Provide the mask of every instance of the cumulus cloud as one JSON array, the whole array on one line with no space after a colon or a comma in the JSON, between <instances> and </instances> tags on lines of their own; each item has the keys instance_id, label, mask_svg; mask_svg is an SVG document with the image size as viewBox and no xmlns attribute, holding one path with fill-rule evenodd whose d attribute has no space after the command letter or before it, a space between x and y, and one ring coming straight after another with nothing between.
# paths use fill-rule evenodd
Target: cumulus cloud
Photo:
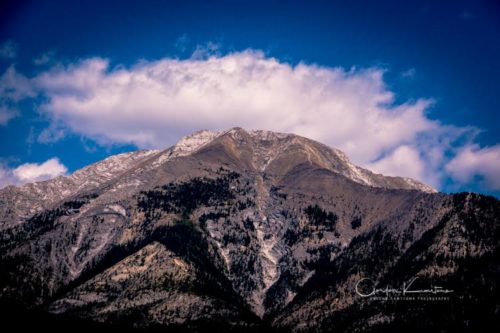
<instances>
[{"instance_id":1,"label":"cumulus cloud","mask_svg":"<svg viewBox=\"0 0 500 333\"><path fill-rule=\"evenodd\" d=\"M129 69L119 68L110 69L106 59L95 58L64 68L59 67L43 74L35 80L48 97L48 102L41 108L56 121L61 121L77 132L113 142L130 142L142 147L164 147L180 135L202 128L225 128L238 125L250 128L261 128L298 133L334 144L348 151L358 160L370 160L377 157L383 151L414 140L419 132L430 130L438 125L426 117L424 111L431 101L421 100L400 105L392 105L394 95L384 86L383 71L378 69L349 70L301 64L294 67L273 58L267 58L260 52L246 51L202 60L186 60L166 59L154 62L143 62Z\"/></svg>"},{"instance_id":2,"label":"cumulus cloud","mask_svg":"<svg viewBox=\"0 0 500 333\"><path fill-rule=\"evenodd\" d=\"M468 145L468 146L461 148L457 154L446 166L446 170L450 173L454 180L460 184L470 184L477 178L479 178L483 186L488 189L495 190L500 190L500 145L496 145L491 147L481 148L477 145Z\"/></svg>"},{"instance_id":3,"label":"cumulus cloud","mask_svg":"<svg viewBox=\"0 0 500 333\"><path fill-rule=\"evenodd\" d=\"M19 166L13 170L14 176L22 182L30 182L44 180L52 178L67 173L67 168L62 164L61 164L58 158L52 158L40 164L34 163L26 163Z\"/></svg>"},{"instance_id":4,"label":"cumulus cloud","mask_svg":"<svg viewBox=\"0 0 500 333\"><path fill-rule=\"evenodd\" d=\"M4 165L0 164L0 188L9 185L18 185L38 181L47 180L67 173L67 168L60 162L58 158L52 158L42 163L26 163L12 169Z\"/></svg>"},{"instance_id":5,"label":"cumulus cloud","mask_svg":"<svg viewBox=\"0 0 500 333\"><path fill-rule=\"evenodd\" d=\"M57 65L28 80L11 68L1 79L6 82L16 76L20 83L12 91L11 98L33 94L33 90L42 95L45 101L37 108L51 120L51 124L38 138L39 142L54 142L70 131L93 139L101 144L130 143L142 148L164 148L174 143L182 136L200 129L224 129L239 125L248 129L263 129L296 133L325 143L345 151L354 162L382 173L415 178L438 187L446 176L444 167L457 147L456 139L471 144L476 129L448 126L430 118L425 114L434 102L430 99L419 99L396 104L394 93L385 85L383 68L350 69L326 67L302 63L291 65L254 50L249 50L220 55L216 44L209 43L197 48L190 59L165 58L155 61L141 61L129 67L111 66L108 60L101 58L90 58L68 65Z\"/></svg>"},{"instance_id":6,"label":"cumulus cloud","mask_svg":"<svg viewBox=\"0 0 500 333\"><path fill-rule=\"evenodd\" d=\"M369 165L368 168L375 172L390 176L399 176L404 175L411 178L418 179L426 179L426 166L418 150L413 147L405 145L401 145L390 153L389 155ZM436 181L431 181L431 183L436 183Z\"/></svg>"}]
</instances>

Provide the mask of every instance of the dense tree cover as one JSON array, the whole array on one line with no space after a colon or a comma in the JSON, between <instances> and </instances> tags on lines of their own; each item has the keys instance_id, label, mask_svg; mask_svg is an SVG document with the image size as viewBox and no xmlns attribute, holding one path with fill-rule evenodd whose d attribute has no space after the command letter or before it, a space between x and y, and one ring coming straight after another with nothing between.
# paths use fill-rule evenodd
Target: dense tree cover
<instances>
[{"instance_id":1,"label":"dense tree cover","mask_svg":"<svg viewBox=\"0 0 500 333\"><path fill-rule=\"evenodd\" d=\"M205 213L200 216L198 220L201 226L203 227L207 224L206 223L208 220L217 221L221 218L224 218L230 215L226 212L228 211L222 211L220 212L211 212Z\"/></svg>"},{"instance_id":2,"label":"dense tree cover","mask_svg":"<svg viewBox=\"0 0 500 333\"><path fill-rule=\"evenodd\" d=\"M315 206L310 205L305 208L304 212L308 218L311 224L317 226L324 226L329 227L330 230L334 230L338 219L337 215L331 212L328 212L324 210L316 204Z\"/></svg>"},{"instance_id":3,"label":"dense tree cover","mask_svg":"<svg viewBox=\"0 0 500 333\"><path fill-rule=\"evenodd\" d=\"M271 194L276 196L282 199L286 200L288 196L286 193L284 193L280 192L281 188L276 186L271 186L270 191Z\"/></svg>"},{"instance_id":4,"label":"dense tree cover","mask_svg":"<svg viewBox=\"0 0 500 333\"><path fill-rule=\"evenodd\" d=\"M72 210L77 210L87 203L92 199L94 199L98 197L98 193L91 193L89 194L80 196L71 200L66 201L62 203L61 208L67 211Z\"/></svg>"},{"instance_id":5,"label":"dense tree cover","mask_svg":"<svg viewBox=\"0 0 500 333\"><path fill-rule=\"evenodd\" d=\"M362 221L361 217L355 217L351 222L351 226L353 230L354 230L360 227L362 223Z\"/></svg>"},{"instance_id":6,"label":"dense tree cover","mask_svg":"<svg viewBox=\"0 0 500 333\"><path fill-rule=\"evenodd\" d=\"M167 184L149 191L142 191L138 199L138 208L145 213L146 217L150 219L154 217L154 210L160 210L169 213L180 214L184 217L188 217L198 206L212 206L223 205L228 201L235 198L234 192L231 189L231 183L241 176L235 172L228 172L214 179L203 177L196 177L184 182Z\"/></svg>"}]
</instances>

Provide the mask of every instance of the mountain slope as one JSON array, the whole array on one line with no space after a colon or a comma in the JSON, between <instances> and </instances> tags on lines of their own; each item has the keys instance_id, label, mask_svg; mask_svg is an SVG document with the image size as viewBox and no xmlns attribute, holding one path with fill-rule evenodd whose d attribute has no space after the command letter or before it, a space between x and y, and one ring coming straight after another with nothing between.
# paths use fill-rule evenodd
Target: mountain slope
<instances>
[{"instance_id":1,"label":"mountain slope","mask_svg":"<svg viewBox=\"0 0 500 333\"><path fill-rule=\"evenodd\" d=\"M353 165L342 152L297 135L235 129L222 132L197 132L164 151L144 151L118 155L83 169L68 177L0 190L0 297L3 302L14 303L72 317L137 327L171 327L201 330L209 324L224 330L238 329L255 330L268 329L330 331L358 331L407 328L401 318L405 312L391 303L363 298L354 290L358 280L369 277L375 286L399 285L417 275L422 285L437 283L456 291L445 300L438 302L406 302L402 308L413 313L409 322L417 323L444 304L449 312L434 318L427 328L464 330L478 327L486 321L498 326L498 293L499 203L496 199L473 194L446 195L413 180L377 175Z\"/></svg>"}]
</instances>

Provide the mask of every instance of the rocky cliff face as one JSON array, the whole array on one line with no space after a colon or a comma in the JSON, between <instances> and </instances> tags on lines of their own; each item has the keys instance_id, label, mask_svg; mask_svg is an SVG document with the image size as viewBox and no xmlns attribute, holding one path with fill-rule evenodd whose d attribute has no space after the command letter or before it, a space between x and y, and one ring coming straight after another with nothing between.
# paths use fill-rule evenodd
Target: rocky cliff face
<instances>
[{"instance_id":1,"label":"rocky cliff face","mask_svg":"<svg viewBox=\"0 0 500 333\"><path fill-rule=\"evenodd\" d=\"M446 195L414 180L378 175L352 164L344 153L300 136L235 128L224 132L201 131L184 138L174 146L163 151L141 151L114 156L78 171L68 177L0 190L0 297L5 304L14 303L67 317L144 328L168 327L201 330L209 326L222 330L344 331L348 332L409 329L472 330L499 324L499 203L496 199L475 194ZM416 277L414 288L424 292L411 294L423 298L395 300L396 289ZM381 291L391 285L392 293Z\"/></svg>"}]
</instances>

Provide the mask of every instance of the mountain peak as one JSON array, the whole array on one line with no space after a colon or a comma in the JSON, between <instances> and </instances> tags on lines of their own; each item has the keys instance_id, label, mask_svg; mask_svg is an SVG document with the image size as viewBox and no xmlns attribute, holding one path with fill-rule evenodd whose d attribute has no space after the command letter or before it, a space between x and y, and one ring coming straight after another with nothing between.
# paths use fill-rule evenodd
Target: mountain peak
<instances>
[{"instance_id":1,"label":"mountain peak","mask_svg":"<svg viewBox=\"0 0 500 333\"><path fill-rule=\"evenodd\" d=\"M252 130L248 131L240 127L234 127L224 131L213 131L203 130L184 137L172 148L171 156L184 156L192 154L213 143L223 144L220 139L224 137L230 137L232 147L228 147L228 151L238 150L238 159L248 159L242 164L251 165L258 171L279 173L283 175L295 165L302 163L308 163L337 173L357 183L368 186L395 189L410 189L433 193L437 191L430 186L408 177L390 177L377 174L353 164L345 153L340 150L301 136L293 134L276 132L265 130ZM228 145L229 141L224 144Z\"/></svg>"}]
</instances>

